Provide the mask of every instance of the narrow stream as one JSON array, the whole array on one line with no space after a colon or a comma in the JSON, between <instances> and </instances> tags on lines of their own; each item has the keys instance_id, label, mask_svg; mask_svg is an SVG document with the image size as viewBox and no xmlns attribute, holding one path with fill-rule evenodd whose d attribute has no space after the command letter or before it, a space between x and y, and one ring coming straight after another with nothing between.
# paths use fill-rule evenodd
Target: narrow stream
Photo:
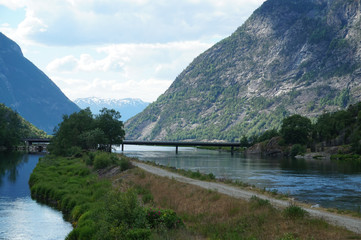
<instances>
[{"instance_id":1,"label":"narrow stream","mask_svg":"<svg viewBox=\"0 0 361 240\"><path fill-rule=\"evenodd\" d=\"M63 220L62 213L51 208L45 205L40 204L30 198L30 191L28 183L29 176L35 167L41 155L34 155L15 153L0 153L0 240L63 240L72 229L71 224Z\"/></svg>"}]
</instances>

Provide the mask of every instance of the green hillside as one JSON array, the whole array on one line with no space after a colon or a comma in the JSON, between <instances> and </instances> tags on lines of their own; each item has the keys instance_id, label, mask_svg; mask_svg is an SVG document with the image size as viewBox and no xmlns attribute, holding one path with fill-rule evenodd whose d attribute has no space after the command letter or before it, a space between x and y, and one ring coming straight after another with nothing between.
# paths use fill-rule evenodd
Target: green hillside
<instances>
[{"instance_id":1,"label":"green hillside","mask_svg":"<svg viewBox=\"0 0 361 240\"><path fill-rule=\"evenodd\" d=\"M311 118L315 118L325 112L331 112L346 108L349 104L361 101L361 36L360 1L329 0L268 0L239 28L229 37L218 43L195 59L175 80L168 90L142 112L125 123L127 139L172 140L217 140L238 141L243 134L249 136L274 128L279 128L283 117L294 114L300 114Z\"/></svg>"},{"instance_id":2,"label":"green hillside","mask_svg":"<svg viewBox=\"0 0 361 240\"><path fill-rule=\"evenodd\" d=\"M10 150L15 146L21 143L21 138L47 138L48 136L44 131L40 130L25 120L17 113L11 110L11 109L0 103L0 148Z\"/></svg>"}]
</instances>

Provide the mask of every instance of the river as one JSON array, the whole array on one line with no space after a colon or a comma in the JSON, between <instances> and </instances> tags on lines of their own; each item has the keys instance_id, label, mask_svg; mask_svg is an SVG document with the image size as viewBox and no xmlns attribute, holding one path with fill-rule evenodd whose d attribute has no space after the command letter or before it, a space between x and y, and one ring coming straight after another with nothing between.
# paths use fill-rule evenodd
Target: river
<instances>
[{"instance_id":1,"label":"river","mask_svg":"<svg viewBox=\"0 0 361 240\"><path fill-rule=\"evenodd\" d=\"M0 240L63 240L72 229L71 224L63 220L62 213L51 208L45 205L40 204L30 198L30 191L28 183L29 176L35 167L41 155L33 155L17 153L0 153Z\"/></svg>"},{"instance_id":2,"label":"river","mask_svg":"<svg viewBox=\"0 0 361 240\"><path fill-rule=\"evenodd\" d=\"M168 166L194 171L198 170L203 173L212 173L218 178L223 178L237 180L248 183L262 189L288 194L298 200L304 202L314 204L318 204L322 207L343 209L355 211L361 211L361 166L357 166L349 164L344 164L330 161L320 160L289 159L279 158L244 157L236 152L233 156L229 153L192 148L179 148L179 153L176 155L174 147L160 147L138 146L125 145L124 154L131 157L135 157L143 161L149 161Z\"/></svg>"}]
</instances>

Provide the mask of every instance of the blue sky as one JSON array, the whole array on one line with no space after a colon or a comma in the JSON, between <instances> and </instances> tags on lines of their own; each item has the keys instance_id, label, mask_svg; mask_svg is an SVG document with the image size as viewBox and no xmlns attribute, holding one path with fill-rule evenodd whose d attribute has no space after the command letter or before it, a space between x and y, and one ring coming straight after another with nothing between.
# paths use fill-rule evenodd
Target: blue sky
<instances>
[{"instance_id":1,"label":"blue sky","mask_svg":"<svg viewBox=\"0 0 361 240\"><path fill-rule=\"evenodd\" d=\"M265 0L186 0L180 1L166 0L15 0L0 0L0 31L18 43L22 49L25 56L49 76L71 100L86 97L113 98L118 99L132 97L151 102L156 100L158 96L164 92L181 72L193 59L220 40L228 36L240 26Z\"/></svg>"}]
</instances>

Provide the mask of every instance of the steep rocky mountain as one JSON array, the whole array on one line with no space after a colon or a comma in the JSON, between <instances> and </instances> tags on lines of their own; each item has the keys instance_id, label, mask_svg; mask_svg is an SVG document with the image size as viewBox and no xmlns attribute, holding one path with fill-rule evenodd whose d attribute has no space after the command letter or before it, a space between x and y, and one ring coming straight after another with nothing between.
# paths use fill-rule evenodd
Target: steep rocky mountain
<instances>
[{"instance_id":1,"label":"steep rocky mountain","mask_svg":"<svg viewBox=\"0 0 361 240\"><path fill-rule=\"evenodd\" d=\"M32 63L24 57L20 48L16 43L5 36L4 34L0 33L0 102L11 108L37 127L52 135L55 126L61 121L64 114L70 114L80 109L64 95L61 91L47 76Z\"/></svg>"},{"instance_id":2,"label":"steep rocky mountain","mask_svg":"<svg viewBox=\"0 0 361 240\"><path fill-rule=\"evenodd\" d=\"M145 109L148 105L150 104L139 99L125 98L127 99L102 99L94 97L88 98L79 98L73 101L81 108L84 109L89 107L93 114L98 114L100 110L104 108L113 109L120 112L121 116L122 116L121 121L125 121L139 113Z\"/></svg>"},{"instance_id":3,"label":"steep rocky mountain","mask_svg":"<svg viewBox=\"0 0 361 240\"><path fill-rule=\"evenodd\" d=\"M175 80L168 90L142 112L126 123L127 139L208 140L219 140L236 141L243 135L250 136L271 128L277 128L285 116L297 113L313 118L326 111L334 111L361 100L361 13L360 0L268 0L252 14L250 18L229 37L221 41L195 59Z\"/></svg>"}]
</instances>

